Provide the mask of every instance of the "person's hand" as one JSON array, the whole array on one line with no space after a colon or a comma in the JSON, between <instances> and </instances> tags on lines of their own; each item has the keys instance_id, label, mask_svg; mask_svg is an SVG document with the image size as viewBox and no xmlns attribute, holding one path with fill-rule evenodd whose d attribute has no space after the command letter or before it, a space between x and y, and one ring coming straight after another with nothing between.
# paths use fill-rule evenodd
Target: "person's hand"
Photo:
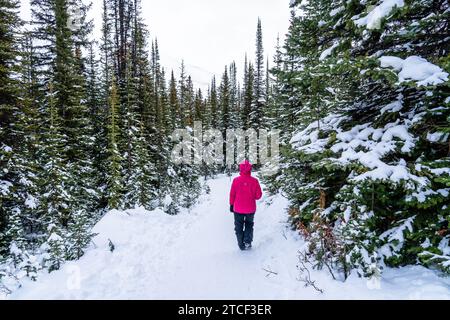
<instances>
[{"instance_id":1,"label":"person's hand","mask_svg":"<svg viewBox=\"0 0 450 320\"><path fill-rule=\"evenodd\" d=\"M230 212L233 213L234 213L234 206L232 205L230 205Z\"/></svg>"}]
</instances>

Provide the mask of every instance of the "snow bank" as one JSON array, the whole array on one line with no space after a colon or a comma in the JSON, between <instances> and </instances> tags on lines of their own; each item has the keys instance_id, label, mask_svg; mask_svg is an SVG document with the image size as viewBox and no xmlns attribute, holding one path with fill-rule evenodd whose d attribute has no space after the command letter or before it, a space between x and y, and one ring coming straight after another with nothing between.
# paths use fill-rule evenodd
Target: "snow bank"
<instances>
[{"instance_id":1,"label":"snow bank","mask_svg":"<svg viewBox=\"0 0 450 320\"><path fill-rule=\"evenodd\" d=\"M381 20L390 15L394 8L398 7L399 9L405 5L404 0L382 0L382 2L367 14L369 15L358 19L358 16L354 17L355 24L360 27L365 27L370 30L377 29L381 28Z\"/></svg>"},{"instance_id":2,"label":"snow bank","mask_svg":"<svg viewBox=\"0 0 450 320\"><path fill-rule=\"evenodd\" d=\"M441 68L429 62L425 59L418 56L411 56L404 60L400 58L392 56L384 56L379 58L382 68L391 68L398 73L399 83L410 81L416 81L418 86L437 85L449 80L449 74L447 73Z\"/></svg>"}]
</instances>

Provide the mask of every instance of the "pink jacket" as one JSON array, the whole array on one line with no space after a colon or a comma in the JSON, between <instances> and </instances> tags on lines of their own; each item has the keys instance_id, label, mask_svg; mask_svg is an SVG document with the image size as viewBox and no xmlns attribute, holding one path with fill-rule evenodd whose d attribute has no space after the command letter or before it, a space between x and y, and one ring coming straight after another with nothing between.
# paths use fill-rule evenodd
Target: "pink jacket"
<instances>
[{"instance_id":1,"label":"pink jacket","mask_svg":"<svg viewBox=\"0 0 450 320\"><path fill-rule=\"evenodd\" d=\"M230 205L234 205L234 212L242 214L252 214L256 213L256 200L261 199L262 195L262 191L258 179L251 176L252 166L248 161L243 162L245 163L240 164L240 177L235 178L232 184L230 195Z\"/></svg>"}]
</instances>

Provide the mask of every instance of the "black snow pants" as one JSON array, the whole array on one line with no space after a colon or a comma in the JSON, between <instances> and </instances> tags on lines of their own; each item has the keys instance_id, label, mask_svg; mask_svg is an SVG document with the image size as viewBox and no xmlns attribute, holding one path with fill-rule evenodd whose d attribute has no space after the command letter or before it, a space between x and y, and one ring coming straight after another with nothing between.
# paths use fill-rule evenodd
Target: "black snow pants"
<instances>
[{"instance_id":1,"label":"black snow pants","mask_svg":"<svg viewBox=\"0 0 450 320\"><path fill-rule=\"evenodd\" d=\"M234 213L235 221L235 230L239 247L242 249L244 248L245 244L251 244L253 240L254 220L255 214L244 214Z\"/></svg>"}]
</instances>

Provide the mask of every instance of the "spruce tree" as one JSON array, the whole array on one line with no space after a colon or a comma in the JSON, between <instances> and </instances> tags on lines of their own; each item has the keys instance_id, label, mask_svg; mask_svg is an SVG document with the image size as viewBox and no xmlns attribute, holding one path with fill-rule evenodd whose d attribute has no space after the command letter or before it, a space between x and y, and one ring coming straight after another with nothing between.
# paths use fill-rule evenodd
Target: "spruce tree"
<instances>
[{"instance_id":1,"label":"spruce tree","mask_svg":"<svg viewBox=\"0 0 450 320\"><path fill-rule=\"evenodd\" d=\"M237 75L237 67L235 62L232 62L229 67L230 83L230 97L231 103L230 124L231 128L240 128L241 125L240 108L239 93Z\"/></svg>"},{"instance_id":2,"label":"spruce tree","mask_svg":"<svg viewBox=\"0 0 450 320\"><path fill-rule=\"evenodd\" d=\"M17 71L16 66L19 49L16 40L18 29L20 26L21 22L18 16L19 1L9 0L0 2L0 28L2 31L0 35L0 166L2 169L0 173L0 254L8 249L8 242L3 235L8 222L8 218L15 205L13 186L18 178L14 176L13 164L11 161L17 141L17 136L14 131L14 127L17 121L18 102L16 99L18 86L13 77Z\"/></svg>"},{"instance_id":3,"label":"spruce tree","mask_svg":"<svg viewBox=\"0 0 450 320\"><path fill-rule=\"evenodd\" d=\"M38 209L42 181L39 180L40 172L43 170L42 165L41 151L45 149L42 139L43 127L42 110L39 106L39 102L42 101L43 97L36 71L37 63L35 48L31 35L27 31L21 39L20 85L19 96L21 102L18 114L18 122L16 126L16 132L21 138L21 142L15 153L14 158L15 169L19 178L16 184L16 188L20 201L16 204L24 218L24 228L29 235L29 247L32 248L40 245L39 239L44 232L45 228Z\"/></svg>"},{"instance_id":4,"label":"spruce tree","mask_svg":"<svg viewBox=\"0 0 450 320\"><path fill-rule=\"evenodd\" d=\"M169 87L169 100L171 119L170 130L168 131L172 132L177 128L181 128L181 116L180 103L178 97L178 92L177 83L174 74L172 70Z\"/></svg>"},{"instance_id":5,"label":"spruce tree","mask_svg":"<svg viewBox=\"0 0 450 320\"><path fill-rule=\"evenodd\" d=\"M114 80L113 80L110 92L109 106L110 106L108 125L108 171L107 184L108 204L108 208L113 209L118 209L122 207L122 177L121 173L122 163L122 157L118 148L118 140L120 136L120 132L118 117L118 99L117 86Z\"/></svg>"},{"instance_id":6,"label":"spruce tree","mask_svg":"<svg viewBox=\"0 0 450 320\"><path fill-rule=\"evenodd\" d=\"M251 117L254 99L254 68L252 63L248 62L247 55L245 61L244 76L244 80L242 98L242 111L241 115L242 119L242 126L244 130L249 130L247 129L253 128L252 123L252 117Z\"/></svg>"},{"instance_id":7,"label":"spruce tree","mask_svg":"<svg viewBox=\"0 0 450 320\"><path fill-rule=\"evenodd\" d=\"M210 120L210 127L213 128L218 128L219 123L218 114L219 107L218 96L217 88L216 79L214 76L211 83L210 98L209 96L210 112L211 115Z\"/></svg>"},{"instance_id":8,"label":"spruce tree","mask_svg":"<svg viewBox=\"0 0 450 320\"><path fill-rule=\"evenodd\" d=\"M225 70L223 74L219 89L219 101L220 111L220 128L224 135L226 130L231 128L232 107L231 94L231 87L230 80L228 72L228 67L225 67Z\"/></svg>"},{"instance_id":9,"label":"spruce tree","mask_svg":"<svg viewBox=\"0 0 450 320\"><path fill-rule=\"evenodd\" d=\"M263 118L266 104L266 86L264 66L265 62L264 55L263 41L262 24L260 19L258 19L257 31L256 38L256 54L254 76L253 102L250 114L250 119L251 127L257 130L261 128Z\"/></svg>"},{"instance_id":10,"label":"spruce tree","mask_svg":"<svg viewBox=\"0 0 450 320\"><path fill-rule=\"evenodd\" d=\"M188 106L188 95L187 90L188 92L187 83L187 77L185 65L184 60L183 60L181 64L180 71L180 76L179 80L178 89L180 108L180 122L184 128L187 124L186 113L188 109L187 104Z\"/></svg>"},{"instance_id":11,"label":"spruce tree","mask_svg":"<svg viewBox=\"0 0 450 320\"><path fill-rule=\"evenodd\" d=\"M384 266L399 266L419 263L448 271L448 236L443 226L448 219L448 187L445 183L448 172L448 147L448 137L443 129L448 115L445 108L436 107L448 104L445 93L448 88L447 48L441 44L444 24L438 23L446 14L445 1L398 4L389 9L386 15L376 15L380 1L372 1L363 4L324 0L304 3L292 2L293 9L302 11L301 15L293 15L284 54L285 68L277 71L282 90L279 95L285 106L283 111L286 122L284 128L289 133L297 126L296 134L282 154L285 163L282 175L278 180L291 201L290 213L294 224L309 235L309 253L318 260L317 267L328 267L335 277L345 279L354 269L361 275L376 276ZM434 76L424 78L416 74L406 76L410 65L427 69ZM418 37L425 29L428 35L427 39Z\"/></svg>"},{"instance_id":12,"label":"spruce tree","mask_svg":"<svg viewBox=\"0 0 450 320\"><path fill-rule=\"evenodd\" d=\"M91 130L93 139L88 149L90 158L93 159L92 164L91 171L93 179L91 182L96 189L104 190L106 185L107 173L108 130L105 124L108 114L108 98L109 90L104 84L110 77L107 64L100 67L101 62L96 58L95 51L96 46L92 42L89 47L89 54L86 66L86 93L87 99L86 103L89 114ZM106 207L107 203L107 199L104 193L101 193L94 202L95 210L100 210ZM104 74L99 76L102 72L102 68L105 68Z\"/></svg>"}]
</instances>

